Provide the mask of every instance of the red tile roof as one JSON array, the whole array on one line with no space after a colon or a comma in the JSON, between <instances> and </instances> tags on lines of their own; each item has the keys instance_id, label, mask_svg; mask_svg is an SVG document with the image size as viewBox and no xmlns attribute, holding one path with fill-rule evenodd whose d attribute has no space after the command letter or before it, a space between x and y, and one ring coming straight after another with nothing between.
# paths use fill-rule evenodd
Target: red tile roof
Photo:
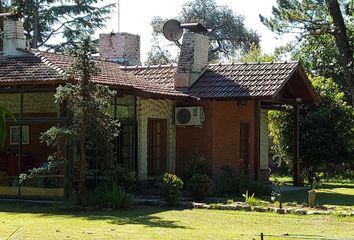
<instances>
[{"instance_id":1,"label":"red tile roof","mask_svg":"<svg viewBox=\"0 0 354 240\"><path fill-rule=\"evenodd\" d=\"M273 97L298 68L298 62L293 62L291 63L248 63L225 65L211 65L200 78L188 91L188 94L196 97L205 98L225 98L248 97Z\"/></svg>"},{"instance_id":2,"label":"red tile roof","mask_svg":"<svg viewBox=\"0 0 354 240\"><path fill-rule=\"evenodd\" d=\"M101 71L99 75L92 78L92 80L98 83L107 84L115 88L133 90L147 93L151 96L163 96L168 97L173 96L199 98L227 98L274 97L299 67L298 62L284 63L249 63L218 65L210 65L198 80L188 89L175 89L174 84L174 77L178 68L173 65L169 65L146 67L121 67L116 63L107 61L95 60ZM28 56L18 57L0 57L0 85L31 84L40 84L66 82L65 73L69 68L74 59L73 57L62 54L44 52L36 50L28 50Z\"/></svg>"},{"instance_id":3,"label":"red tile roof","mask_svg":"<svg viewBox=\"0 0 354 240\"><path fill-rule=\"evenodd\" d=\"M63 76L56 70L54 68L48 67L48 65L42 62L40 58L32 56L24 56L22 57L0 57L0 85L30 84L33 84L33 82L42 83L54 83L63 81Z\"/></svg>"},{"instance_id":4,"label":"red tile roof","mask_svg":"<svg viewBox=\"0 0 354 240\"><path fill-rule=\"evenodd\" d=\"M271 97L279 90L298 68L298 62L292 62L290 63L248 63L217 65L209 65L208 69L201 76L189 89L183 89L179 90L192 97L199 98L226 98L259 97ZM177 70L176 66L162 65L164 66L142 67L127 67L121 68L160 87L174 90L174 76Z\"/></svg>"}]
</instances>

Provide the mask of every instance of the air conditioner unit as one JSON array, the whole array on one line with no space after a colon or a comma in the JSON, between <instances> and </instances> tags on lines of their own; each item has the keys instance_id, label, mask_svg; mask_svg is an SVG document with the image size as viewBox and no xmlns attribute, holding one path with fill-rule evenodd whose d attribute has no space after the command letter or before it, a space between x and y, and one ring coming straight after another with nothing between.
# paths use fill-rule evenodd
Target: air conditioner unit
<instances>
[{"instance_id":1,"label":"air conditioner unit","mask_svg":"<svg viewBox=\"0 0 354 240\"><path fill-rule=\"evenodd\" d=\"M175 125L178 126L202 126L205 119L204 110L203 112L203 107L197 106L195 107L176 107L175 110Z\"/></svg>"}]
</instances>

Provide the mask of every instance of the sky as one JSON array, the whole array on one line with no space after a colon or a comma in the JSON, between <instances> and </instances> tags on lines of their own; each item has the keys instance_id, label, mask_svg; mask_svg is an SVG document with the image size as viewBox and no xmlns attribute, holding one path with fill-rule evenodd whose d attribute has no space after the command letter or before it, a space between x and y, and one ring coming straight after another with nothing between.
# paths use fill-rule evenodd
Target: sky
<instances>
[{"instance_id":1,"label":"sky","mask_svg":"<svg viewBox=\"0 0 354 240\"><path fill-rule=\"evenodd\" d=\"M163 18L171 19L177 17L182 7L183 4L189 0L120 0L120 31L140 35L141 39L141 58L143 63L146 60L148 51L150 50L152 37L152 28L150 24L151 20L154 16L160 16ZM276 0L216 0L218 5L228 5L236 13L244 16L246 27L255 30L261 37L261 48L264 53L272 53L275 47L283 45L291 40L291 36L279 36L273 33L262 24L259 19L259 14L266 16L271 16L272 6L276 4ZM118 30L118 6L107 23L107 27L98 31L96 34L102 33L117 32ZM161 45L167 45L172 46L172 44L166 40L161 42ZM104 0L104 3L117 2L119 0ZM176 51L177 47L172 47L172 51Z\"/></svg>"}]
</instances>

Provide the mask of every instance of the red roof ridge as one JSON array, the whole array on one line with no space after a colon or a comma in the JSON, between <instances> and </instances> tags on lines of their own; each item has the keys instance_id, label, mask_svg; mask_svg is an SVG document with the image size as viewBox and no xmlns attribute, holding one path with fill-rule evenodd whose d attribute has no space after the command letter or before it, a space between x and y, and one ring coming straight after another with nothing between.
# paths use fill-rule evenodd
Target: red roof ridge
<instances>
[{"instance_id":1,"label":"red roof ridge","mask_svg":"<svg viewBox=\"0 0 354 240\"><path fill-rule=\"evenodd\" d=\"M120 66L120 69L126 70L126 69L130 70L139 69L155 69L170 68L177 67L177 65L175 64L163 64L158 65L150 65L136 66L138 65L134 66Z\"/></svg>"},{"instance_id":2,"label":"red roof ridge","mask_svg":"<svg viewBox=\"0 0 354 240\"><path fill-rule=\"evenodd\" d=\"M272 61L270 62L238 62L224 63L218 62L220 63L210 63L209 66L224 66L241 65L247 65L270 64L299 64L299 61Z\"/></svg>"},{"instance_id":3,"label":"red roof ridge","mask_svg":"<svg viewBox=\"0 0 354 240\"><path fill-rule=\"evenodd\" d=\"M60 75L64 75L65 74L65 70L59 67L54 63L49 60L44 56L42 54L43 51L39 51L38 49L29 49L34 55L41 58L42 62L59 73ZM45 53L57 54L58 53L54 53L46 51ZM65 54L60 54L63 55Z\"/></svg>"}]
</instances>

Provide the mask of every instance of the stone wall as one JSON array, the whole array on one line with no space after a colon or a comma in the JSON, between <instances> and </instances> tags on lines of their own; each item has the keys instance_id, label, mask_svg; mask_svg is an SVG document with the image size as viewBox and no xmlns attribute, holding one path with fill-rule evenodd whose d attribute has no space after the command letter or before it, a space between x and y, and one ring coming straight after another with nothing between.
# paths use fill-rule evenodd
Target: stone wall
<instances>
[{"instance_id":1,"label":"stone wall","mask_svg":"<svg viewBox=\"0 0 354 240\"><path fill-rule=\"evenodd\" d=\"M260 119L260 170L268 169L268 153L269 149L268 132L268 111L263 109L261 110Z\"/></svg>"},{"instance_id":2,"label":"stone wall","mask_svg":"<svg viewBox=\"0 0 354 240\"><path fill-rule=\"evenodd\" d=\"M173 114L174 110L175 102L170 100L157 100L149 99L137 98L137 110L138 132L138 176L140 180L146 179L148 178L147 169L148 164L147 161L148 151L148 147L147 143L148 139L147 133L148 121L149 118L162 119L167 119L167 162L166 167L168 172L175 172L176 139L176 130L175 126L173 122Z\"/></svg>"},{"instance_id":3,"label":"stone wall","mask_svg":"<svg viewBox=\"0 0 354 240\"><path fill-rule=\"evenodd\" d=\"M99 39L99 50L101 59L108 59L116 61L124 65L141 65L140 58L140 36L127 33L113 33L109 34L100 34Z\"/></svg>"},{"instance_id":4,"label":"stone wall","mask_svg":"<svg viewBox=\"0 0 354 240\"><path fill-rule=\"evenodd\" d=\"M24 113L52 113L58 111L58 105L54 101L54 93L50 92L43 93L23 93L23 109ZM13 113L20 113L20 105L21 97L19 93L9 94L0 94L0 104Z\"/></svg>"}]
</instances>

